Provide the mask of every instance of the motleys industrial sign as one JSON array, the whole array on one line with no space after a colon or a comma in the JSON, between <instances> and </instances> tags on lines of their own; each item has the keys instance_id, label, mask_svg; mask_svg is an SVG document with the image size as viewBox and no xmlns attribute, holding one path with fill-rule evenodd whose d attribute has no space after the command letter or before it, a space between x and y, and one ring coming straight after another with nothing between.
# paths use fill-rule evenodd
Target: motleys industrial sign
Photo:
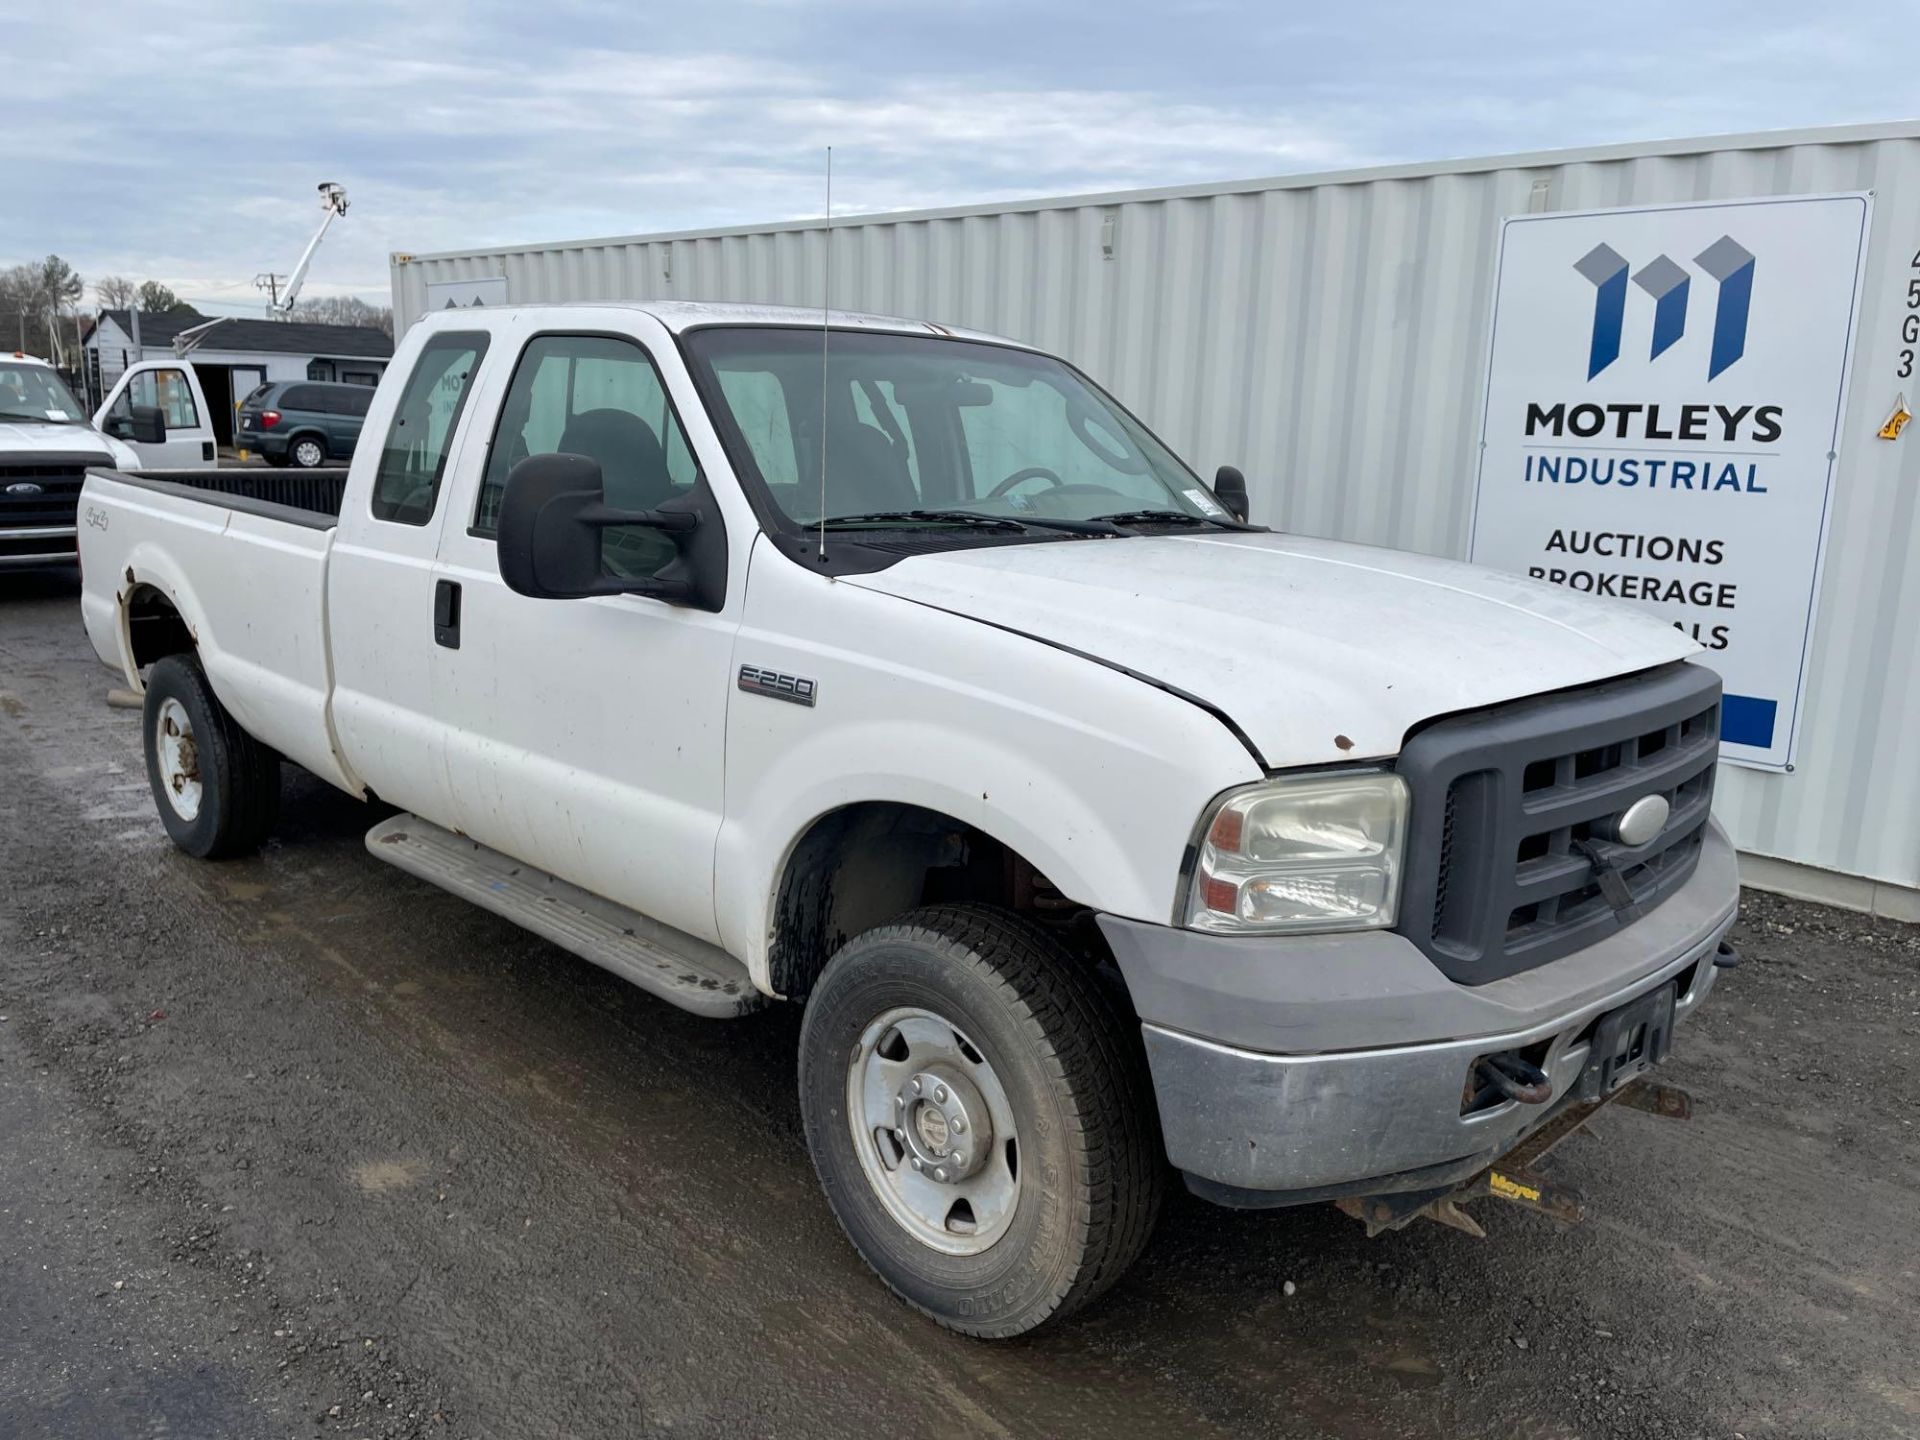
<instances>
[{"instance_id":1,"label":"motleys industrial sign","mask_svg":"<svg viewBox=\"0 0 1920 1440\"><path fill-rule=\"evenodd\" d=\"M1590 594L1646 604L1700 642L1724 681L1723 758L1768 769L1792 767L1872 198L1853 194L1512 217L1503 223L1470 558Z\"/></svg>"}]
</instances>

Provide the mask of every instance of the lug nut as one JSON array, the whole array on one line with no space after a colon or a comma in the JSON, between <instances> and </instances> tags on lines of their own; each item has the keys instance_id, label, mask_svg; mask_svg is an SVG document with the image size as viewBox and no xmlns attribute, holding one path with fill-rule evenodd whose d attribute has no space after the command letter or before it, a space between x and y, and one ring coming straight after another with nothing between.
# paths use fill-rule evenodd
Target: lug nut
<instances>
[{"instance_id":1,"label":"lug nut","mask_svg":"<svg viewBox=\"0 0 1920 1440\"><path fill-rule=\"evenodd\" d=\"M920 1079L916 1077L911 1081L911 1088L916 1095L922 1092L922 1083Z\"/></svg>"},{"instance_id":2,"label":"lug nut","mask_svg":"<svg viewBox=\"0 0 1920 1440\"><path fill-rule=\"evenodd\" d=\"M964 1167L967 1158L964 1152L955 1152L951 1157L953 1162L956 1167Z\"/></svg>"},{"instance_id":3,"label":"lug nut","mask_svg":"<svg viewBox=\"0 0 1920 1440\"><path fill-rule=\"evenodd\" d=\"M947 1180L947 1171L943 1168L935 1170L935 1177L937 1181L944 1182Z\"/></svg>"},{"instance_id":4,"label":"lug nut","mask_svg":"<svg viewBox=\"0 0 1920 1440\"><path fill-rule=\"evenodd\" d=\"M943 1085L937 1085L934 1092L934 1098L937 1103L944 1104L948 1098L948 1093L947 1088Z\"/></svg>"},{"instance_id":5,"label":"lug nut","mask_svg":"<svg viewBox=\"0 0 1920 1440\"><path fill-rule=\"evenodd\" d=\"M923 1171L924 1167L923 1162L918 1156L912 1158L911 1165L916 1172Z\"/></svg>"},{"instance_id":6,"label":"lug nut","mask_svg":"<svg viewBox=\"0 0 1920 1440\"><path fill-rule=\"evenodd\" d=\"M955 1134L962 1133L966 1130L966 1124L964 1116L956 1115L950 1118L950 1127Z\"/></svg>"}]
</instances>

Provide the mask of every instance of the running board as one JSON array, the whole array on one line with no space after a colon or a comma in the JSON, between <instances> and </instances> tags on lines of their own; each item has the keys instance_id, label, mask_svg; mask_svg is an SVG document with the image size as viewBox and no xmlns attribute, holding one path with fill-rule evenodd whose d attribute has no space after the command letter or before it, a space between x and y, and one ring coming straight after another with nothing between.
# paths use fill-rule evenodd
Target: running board
<instances>
[{"instance_id":1,"label":"running board","mask_svg":"<svg viewBox=\"0 0 1920 1440\"><path fill-rule=\"evenodd\" d=\"M525 928L684 1010L706 1017L731 1018L760 1007L766 1000L753 986L745 966L716 947L586 891L411 814L400 814L373 827L365 838L370 854Z\"/></svg>"}]
</instances>

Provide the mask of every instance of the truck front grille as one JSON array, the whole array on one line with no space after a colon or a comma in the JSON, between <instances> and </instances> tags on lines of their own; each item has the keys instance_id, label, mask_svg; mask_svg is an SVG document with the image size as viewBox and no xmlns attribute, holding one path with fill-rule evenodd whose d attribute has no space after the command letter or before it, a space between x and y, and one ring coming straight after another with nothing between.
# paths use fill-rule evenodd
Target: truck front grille
<instances>
[{"instance_id":1,"label":"truck front grille","mask_svg":"<svg viewBox=\"0 0 1920 1440\"><path fill-rule=\"evenodd\" d=\"M1684 883L1698 862L1711 804L1719 731L1719 679L1709 670L1681 663L1619 680L1444 718L1413 735L1396 765L1412 791L1412 822L1399 928L1453 979L1470 984L1501 978L1584 948L1630 922L1602 892L1600 866L1618 871L1637 913L1656 905ZM1670 807L1665 827L1638 847L1605 838L1606 823L1646 795L1661 795Z\"/></svg>"},{"instance_id":2,"label":"truck front grille","mask_svg":"<svg viewBox=\"0 0 1920 1440\"><path fill-rule=\"evenodd\" d=\"M0 461L0 529L74 525L81 487L87 466L109 463L107 456L53 457Z\"/></svg>"}]
</instances>

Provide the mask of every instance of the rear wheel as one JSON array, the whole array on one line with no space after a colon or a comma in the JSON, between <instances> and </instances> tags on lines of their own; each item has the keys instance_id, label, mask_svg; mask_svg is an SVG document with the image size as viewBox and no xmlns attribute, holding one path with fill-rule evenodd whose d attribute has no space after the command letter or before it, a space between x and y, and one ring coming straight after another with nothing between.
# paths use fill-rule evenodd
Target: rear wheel
<instances>
[{"instance_id":1,"label":"rear wheel","mask_svg":"<svg viewBox=\"0 0 1920 1440\"><path fill-rule=\"evenodd\" d=\"M855 938L832 960L810 998L803 1026L799 1088L808 1144L830 1203L862 1256L898 1294L945 1326L984 1338L1014 1336L1084 1306L1118 1279L1144 1246L1158 1211L1163 1175L1154 1101L1129 1027L1101 983L1037 925L986 907L949 906L918 911Z\"/></svg>"},{"instance_id":2,"label":"rear wheel","mask_svg":"<svg viewBox=\"0 0 1920 1440\"><path fill-rule=\"evenodd\" d=\"M157 662L149 673L143 716L147 770L162 824L177 847L197 858L220 858L257 850L277 819L279 795L279 756L241 729L213 694L197 661L189 655L170 655Z\"/></svg>"},{"instance_id":3,"label":"rear wheel","mask_svg":"<svg viewBox=\"0 0 1920 1440\"><path fill-rule=\"evenodd\" d=\"M293 441L289 449L289 457L292 464L300 468L316 468L327 460L327 449L324 441L317 436L302 436Z\"/></svg>"}]
</instances>

